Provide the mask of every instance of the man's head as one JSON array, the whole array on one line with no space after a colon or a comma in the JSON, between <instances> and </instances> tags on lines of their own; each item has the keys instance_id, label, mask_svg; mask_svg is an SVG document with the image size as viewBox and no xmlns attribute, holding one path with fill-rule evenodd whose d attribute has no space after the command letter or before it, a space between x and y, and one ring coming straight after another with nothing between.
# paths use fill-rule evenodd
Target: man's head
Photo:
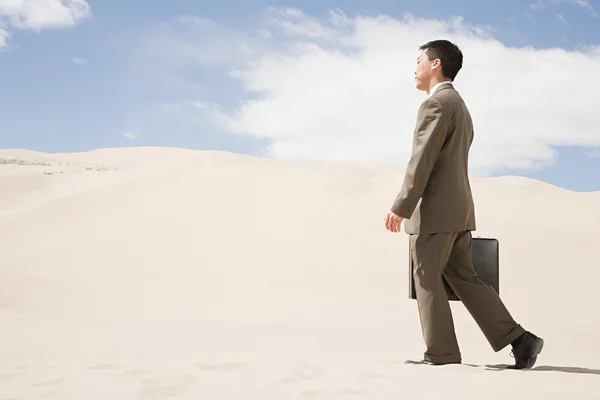
<instances>
[{"instance_id":1,"label":"man's head","mask_svg":"<svg viewBox=\"0 0 600 400\"><path fill-rule=\"evenodd\" d=\"M453 81L462 67L463 57L461 50L454 44L446 40L435 40L422 45L419 49L421 52L417 60L417 65L415 71L415 80L417 89L428 92L435 84L445 81Z\"/></svg>"}]
</instances>

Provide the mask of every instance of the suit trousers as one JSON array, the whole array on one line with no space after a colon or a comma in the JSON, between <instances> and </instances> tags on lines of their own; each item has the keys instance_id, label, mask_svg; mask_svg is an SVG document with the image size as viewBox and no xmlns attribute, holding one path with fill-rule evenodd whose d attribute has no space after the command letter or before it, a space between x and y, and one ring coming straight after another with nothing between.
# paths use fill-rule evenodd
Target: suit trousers
<instances>
[{"instance_id":1,"label":"suit trousers","mask_svg":"<svg viewBox=\"0 0 600 400\"><path fill-rule=\"evenodd\" d=\"M436 363L449 363L462 361L450 307L442 277L443 276L476 322L494 351L500 351L526 331L514 320L494 289L477 278L472 259L472 236L470 231L457 232L422 234L414 234L409 236L414 267L414 278L417 302L422 331L426 347L424 359Z\"/></svg>"}]
</instances>

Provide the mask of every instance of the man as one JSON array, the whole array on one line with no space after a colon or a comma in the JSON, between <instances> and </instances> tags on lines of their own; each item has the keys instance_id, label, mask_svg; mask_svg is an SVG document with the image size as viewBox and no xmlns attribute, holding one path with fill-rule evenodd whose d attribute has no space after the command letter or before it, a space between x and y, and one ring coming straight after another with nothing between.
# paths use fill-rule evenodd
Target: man
<instances>
[{"instance_id":1,"label":"man","mask_svg":"<svg viewBox=\"0 0 600 400\"><path fill-rule=\"evenodd\" d=\"M515 322L495 291L479 280L473 266L471 232L476 228L472 195L468 175L468 156L474 133L470 114L463 100L452 84L462 66L463 56L459 48L447 40L435 40L421 46L415 73L416 88L430 95L419 108L413 142L412 152L402 187L385 219L386 228L392 232L399 232L403 220L410 241L418 308L426 348L423 363L435 365L462 363L462 359L456 337L450 307L442 278L443 276L475 320L493 349L496 353L511 344L516 369L532 368L543 346L544 341Z\"/></svg>"}]
</instances>

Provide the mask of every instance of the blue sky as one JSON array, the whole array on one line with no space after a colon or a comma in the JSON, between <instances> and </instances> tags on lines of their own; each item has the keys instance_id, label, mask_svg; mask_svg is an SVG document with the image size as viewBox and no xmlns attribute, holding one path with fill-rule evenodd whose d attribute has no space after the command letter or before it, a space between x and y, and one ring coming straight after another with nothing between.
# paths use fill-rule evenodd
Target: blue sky
<instances>
[{"instance_id":1,"label":"blue sky","mask_svg":"<svg viewBox=\"0 0 600 400\"><path fill-rule=\"evenodd\" d=\"M477 175L524 175L576 191L600 191L600 131L594 118L597 109L594 90L600 87L593 79L600 66L600 44L600 5L593 1L567 0L482 2L472 1L269 1L162 1L68 0L63 5L80 5L74 20L49 10L7 9L6 0L0 0L0 21L10 35L0 53L1 90L0 95L0 148L24 148L48 152L73 152L105 147L153 145L218 150L287 158L318 159L355 159L396 163L401 166L406 162L416 110L424 95L410 88L417 49L425 40L436 38L458 23L453 18L462 17L461 32L451 31L465 52L465 68L456 83L470 105L477 124L473 160ZM488 32L473 39L473 25ZM407 13L423 21L406 21ZM431 19L449 22L442 28ZM328 19L333 9L337 19Z\"/></svg>"}]
</instances>

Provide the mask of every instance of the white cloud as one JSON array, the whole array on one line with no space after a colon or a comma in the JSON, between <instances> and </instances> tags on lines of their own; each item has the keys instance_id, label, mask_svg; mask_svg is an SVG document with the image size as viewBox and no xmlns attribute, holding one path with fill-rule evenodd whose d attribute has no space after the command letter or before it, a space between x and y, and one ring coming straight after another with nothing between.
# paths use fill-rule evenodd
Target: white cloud
<instances>
[{"instance_id":1,"label":"white cloud","mask_svg":"<svg viewBox=\"0 0 600 400\"><path fill-rule=\"evenodd\" d=\"M6 46L6 42L10 37L10 33L4 28L3 28L1 22L0 24L0 50L1 50Z\"/></svg>"},{"instance_id":2,"label":"white cloud","mask_svg":"<svg viewBox=\"0 0 600 400\"><path fill-rule=\"evenodd\" d=\"M6 41L11 35L11 31L16 29L21 30L32 30L37 32L47 29L52 29L72 27L84 19L91 17L91 12L88 3L84 0L0 0L0 47L6 46Z\"/></svg>"},{"instance_id":3,"label":"white cloud","mask_svg":"<svg viewBox=\"0 0 600 400\"><path fill-rule=\"evenodd\" d=\"M574 51L560 49L510 48L495 39L484 29L471 26L461 19L439 20L420 19L407 15L402 20L385 16L349 18L337 10L323 21L294 10L270 10L267 26L260 27L260 32L270 31L269 37L219 28L225 35L212 39L227 50L211 57L206 57L206 33L201 26L194 32L195 38L177 38L181 48L198 52L195 60L202 65L226 67L231 79L242 83L244 99L235 110L225 110L206 95L184 106L195 105L194 112L212 119L221 131L267 139L271 142L267 150L267 156L311 160L353 159L389 163L404 166L410 155L416 112L425 95L414 88L413 72L419 45L433 39L446 38L458 44L465 54L463 70L458 75L456 86L470 107L476 130L470 165L475 174L487 174L510 168L522 170L539 167L554 161L554 146L600 146L600 132L597 128L597 103L594 95L600 88L598 81L577 79L600 69L600 52L596 48ZM217 32L215 23L203 20L202 24Z\"/></svg>"},{"instance_id":4,"label":"white cloud","mask_svg":"<svg viewBox=\"0 0 600 400\"><path fill-rule=\"evenodd\" d=\"M585 0L552 0L552 4L558 5L563 3L567 3L572 4L587 10L590 14L590 16L595 17L597 16L597 12L593 6L589 1Z\"/></svg>"},{"instance_id":5,"label":"white cloud","mask_svg":"<svg viewBox=\"0 0 600 400\"><path fill-rule=\"evenodd\" d=\"M588 150L584 152L584 155L589 158L600 159L600 148L594 148L592 149L588 149Z\"/></svg>"},{"instance_id":6,"label":"white cloud","mask_svg":"<svg viewBox=\"0 0 600 400\"><path fill-rule=\"evenodd\" d=\"M568 27L570 27L570 25L566 19L562 14L558 14L558 18L562 23Z\"/></svg>"},{"instance_id":7,"label":"white cloud","mask_svg":"<svg viewBox=\"0 0 600 400\"><path fill-rule=\"evenodd\" d=\"M537 10L545 8L544 7L544 5L543 0L536 0L536 2L529 5L529 9L533 10Z\"/></svg>"},{"instance_id":8,"label":"white cloud","mask_svg":"<svg viewBox=\"0 0 600 400\"><path fill-rule=\"evenodd\" d=\"M73 61L75 64L79 64L82 65L87 64L87 60L86 60L82 58L77 57L73 57Z\"/></svg>"},{"instance_id":9,"label":"white cloud","mask_svg":"<svg viewBox=\"0 0 600 400\"><path fill-rule=\"evenodd\" d=\"M134 132L128 131L125 131L121 132L121 134L124 138L130 141L135 141L138 137L138 135Z\"/></svg>"}]
</instances>

